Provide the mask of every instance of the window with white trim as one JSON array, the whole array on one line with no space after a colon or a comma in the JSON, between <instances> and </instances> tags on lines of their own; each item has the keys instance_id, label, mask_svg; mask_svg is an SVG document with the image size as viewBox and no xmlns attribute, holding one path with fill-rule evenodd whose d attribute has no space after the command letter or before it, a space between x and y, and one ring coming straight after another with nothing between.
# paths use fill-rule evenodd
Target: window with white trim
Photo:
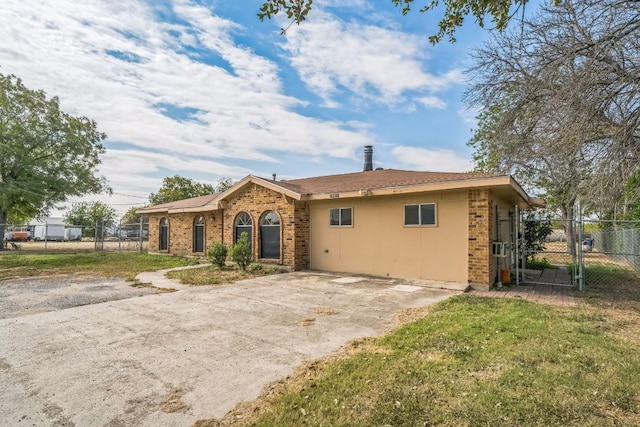
<instances>
[{"instance_id":1,"label":"window with white trim","mask_svg":"<svg viewBox=\"0 0 640 427\"><path fill-rule=\"evenodd\" d=\"M337 227L351 227L353 224L353 215L352 208L331 208L330 211L330 226Z\"/></svg>"},{"instance_id":2,"label":"window with white trim","mask_svg":"<svg viewBox=\"0 0 640 427\"><path fill-rule=\"evenodd\" d=\"M437 211L435 203L428 203L424 204L411 204L405 205L404 222L404 226L436 225L436 215Z\"/></svg>"}]
</instances>

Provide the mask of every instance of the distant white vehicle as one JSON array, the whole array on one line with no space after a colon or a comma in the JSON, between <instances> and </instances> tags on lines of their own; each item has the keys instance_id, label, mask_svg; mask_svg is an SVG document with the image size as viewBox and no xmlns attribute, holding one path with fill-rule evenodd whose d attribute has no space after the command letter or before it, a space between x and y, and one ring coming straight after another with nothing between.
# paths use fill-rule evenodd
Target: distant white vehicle
<instances>
[{"instance_id":1,"label":"distant white vehicle","mask_svg":"<svg viewBox=\"0 0 640 427\"><path fill-rule=\"evenodd\" d=\"M82 240L82 228L78 227L66 227L64 230L64 240L71 241L78 241Z\"/></svg>"},{"instance_id":2,"label":"distant white vehicle","mask_svg":"<svg viewBox=\"0 0 640 427\"><path fill-rule=\"evenodd\" d=\"M51 224L47 223L45 224L38 224L34 225L33 235L33 239L37 241L61 241L65 240L65 228L64 224Z\"/></svg>"}]
</instances>

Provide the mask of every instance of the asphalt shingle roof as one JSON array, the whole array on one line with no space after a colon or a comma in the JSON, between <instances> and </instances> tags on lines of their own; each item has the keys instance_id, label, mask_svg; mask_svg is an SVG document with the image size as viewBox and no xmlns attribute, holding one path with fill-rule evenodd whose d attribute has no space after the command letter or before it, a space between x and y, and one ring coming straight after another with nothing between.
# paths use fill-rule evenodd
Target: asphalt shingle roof
<instances>
[{"instance_id":1,"label":"asphalt shingle roof","mask_svg":"<svg viewBox=\"0 0 640 427\"><path fill-rule=\"evenodd\" d=\"M215 193L213 194L207 195L165 203L139 209L138 212L143 212L146 210L162 210L192 208L197 207L201 207L205 206L213 200L219 194Z\"/></svg>"},{"instance_id":2,"label":"asphalt shingle roof","mask_svg":"<svg viewBox=\"0 0 640 427\"><path fill-rule=\"evenodd\" d=\"M320 194L356 191L363 189L375 189L405 187L409 186L489 178L502 175L477 173L459 173L412 171L389 169L379 170L299 179L276 181L268 180L282 187L300 194Z\"/></svg>"},{"instance_id":3,"label":"asphalt shingle roof","mask_svg":"<svg viewBox=\"0 0 640 427\"><path fill-rule=\"evenodd\" d=\"M270 179L260 178L261 180L272 183L280 187L301 195L308 195L340 193L364 190L388 189L423 185L476 180L503 176L498 174L412 171L389 169L378 170L307 178L276 181ZM139 209L139 213L198 208L208 206L219 194L212 194L203 196L176 201Z\"/></svg>"}]
</instances>

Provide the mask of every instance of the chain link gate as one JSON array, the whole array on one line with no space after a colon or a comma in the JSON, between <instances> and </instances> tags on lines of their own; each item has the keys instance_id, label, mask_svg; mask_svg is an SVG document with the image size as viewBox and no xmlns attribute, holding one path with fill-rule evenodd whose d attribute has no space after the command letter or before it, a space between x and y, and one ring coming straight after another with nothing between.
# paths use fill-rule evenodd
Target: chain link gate
<instances>
[{"instance_id":1,"label":"chain link gate","mask_svg":"<svg viewBox=\"0 0 640 427\"><path fill-rule=\"evenodd\" d=\"M552 216L534 218L528 217L526 212L519 212L516 224L518 240L516 247L516 284L534 284L575 287L582 291L587 286L615 286L615 280L640 281L640 221L606 220L583 218L581 211L577 207L575 216L569 219ZM527 242L528 230L543 227L551 227L551 231L539 248L533 248Z\"/></svg>"},{"instance_id":2,"label":"chain link gate","mask_svg":"<svg viewBox=\"0 0 640 427\"><path fill-rule=\"evenodd\" d=\"M581 227L577 219L565 219L557 217L526 217L526 212L521 212L519 216L518 229L518 260L517 283L525 285L530 284L575 287L581 288L582 284L580 263L582 247L577 243L581 241L580 232ZM550 228L551 232L540 246L530 243L541 228Z\"/></svg>"}]
</instances>

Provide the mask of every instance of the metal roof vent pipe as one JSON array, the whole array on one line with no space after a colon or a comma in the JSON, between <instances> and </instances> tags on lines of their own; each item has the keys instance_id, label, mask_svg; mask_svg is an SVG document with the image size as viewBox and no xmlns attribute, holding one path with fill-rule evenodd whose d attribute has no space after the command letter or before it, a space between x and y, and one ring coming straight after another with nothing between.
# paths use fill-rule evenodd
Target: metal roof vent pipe
<instances>
[{"instance_id":1,"label":"metal roof vent pipe","mask_svg":"<svg viewBox=\"0 0 640 427\"><path fill-rule=\"evenodd\" d=\"M373 169L373 146L369 145L368 145L364 147L364 166L363 171L372 171Z\"/></svg>"}]
</instances>

